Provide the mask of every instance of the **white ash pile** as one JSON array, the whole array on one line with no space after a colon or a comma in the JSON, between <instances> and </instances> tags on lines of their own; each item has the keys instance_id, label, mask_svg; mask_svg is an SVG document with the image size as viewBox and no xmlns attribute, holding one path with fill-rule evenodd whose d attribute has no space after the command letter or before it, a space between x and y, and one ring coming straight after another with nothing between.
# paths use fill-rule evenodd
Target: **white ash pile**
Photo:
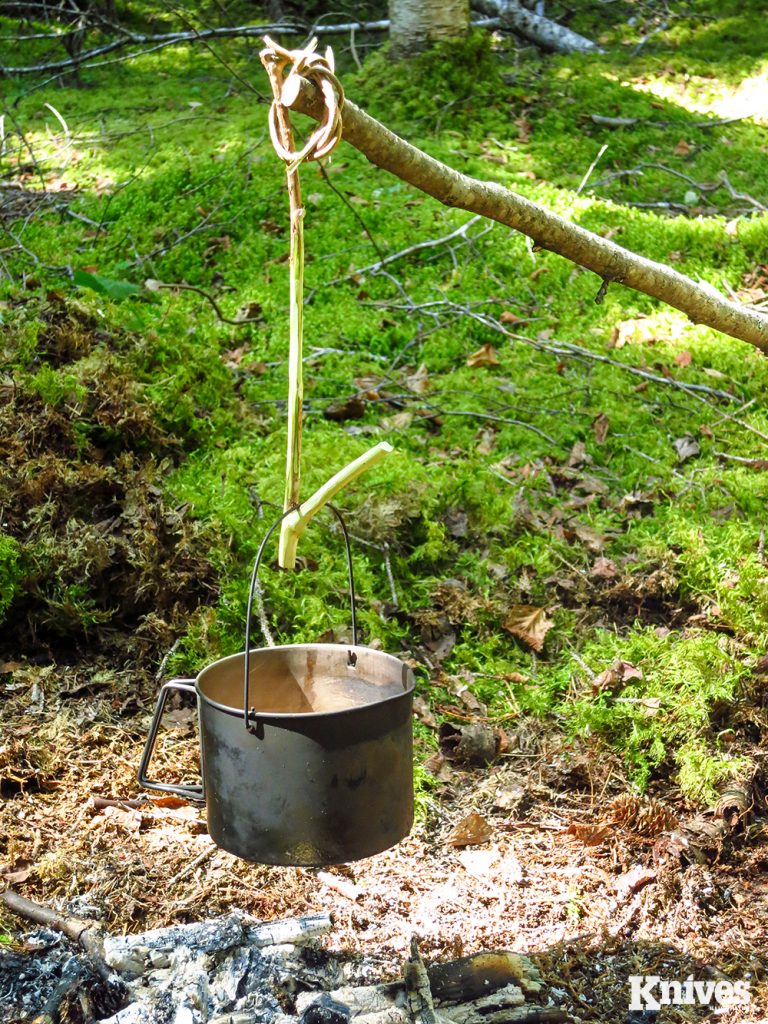
<instances>
[{"instance_id":1,"label":"white ash pile","mask_svg":"<svg viewBox=\"0 0 768 1024\"><path fill-rule=\"evenodd\" d=\"M104 1024L507 1024L553 1024L569 1020L567 1013L548 1004L545 988L533 963L526 957L508 952L490 952L426 966L414 941L400 980L375 984L361 984L373 977L370 964L348 961L319 947L317 940L332 928L331 916L322 914L262 924L237 911L213 921L158 929L139 935L99 936L98 948L76 947L49 930L41 929L27 937L28 946L35 937L40 949L36 955L0 954L0 1021L10 1024L34 1019L100 1021Z\"/></svg>"}]
</instances>

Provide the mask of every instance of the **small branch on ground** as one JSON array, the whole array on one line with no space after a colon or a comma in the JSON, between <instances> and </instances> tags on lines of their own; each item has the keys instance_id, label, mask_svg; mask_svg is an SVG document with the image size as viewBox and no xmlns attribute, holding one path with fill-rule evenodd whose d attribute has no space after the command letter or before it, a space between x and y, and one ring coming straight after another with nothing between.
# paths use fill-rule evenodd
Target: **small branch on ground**
<instances>
[{"instance_id":1,"label":"small branch on ground","mask_svg":"<svg viewBox=\"0 0 768 1024\"><path fill-rule=\"evenodd\" d=\"M219 320L230 325L238 326L263 320L261 312L256 315L233 319L225 316L214 298L202 288L184 283L167 283L152 279L147 279L144 284L147 290L155 292L164 289L178 291L184 290L194 292L204 297L213 308Z\"/></svg>"},{"instance_id":2,"label":"small branch on ground","mask_svg":"<svg viewBox=\"0 0 768 1024\"><path fill-rule=\"evenodd\" d=\"M644 170L649 169L657 170L679 178L702 194L710 194L722 188L726 190L731 198L743 201L762 212L768 211L768 207L749 194L737 191L733 186L724 170L719 173L718 180L711 182L698 182L684 173L665 165L653 162L643 162L632 168L611 172L605 175L591 186L591 190L618 179L643 175ZM688 210L687 204L666 203L642 204L642 205L667 206L678 209ZM637 202L631 205L641 205Z\"/></svg>"},{"instance_id":3,"label":"small branch on ground","mask_svg":"<svg viewBox=\"0 0 768 1024\"><path fill-rule=\"evenodd\" d=\"M107 964L104 957L104 937L99 926L91 922L58 912L27 899L8 889L0 897L1 902L13 913L35 923L63 934L83 950L97 973L116 996L122 989L122 983Z\"/></svg>"},{"instance_id":4,"label":"small branch on ground","mask_svg":"<svg viewBox=\"0 0 768 1024\"><path fill-rule=\"evenodd\" d=\"M458 228L446 235L435 239L429 239L415 244L388 256L380 258L377 262L362 268L353 270L348 274L328 282L327 287L366 274L376 274L384 267L405 257L424 250L438 247L456 238L465 238L469 228L482 219L479 215L473 217Z\"/></svg>"}]
</instances>

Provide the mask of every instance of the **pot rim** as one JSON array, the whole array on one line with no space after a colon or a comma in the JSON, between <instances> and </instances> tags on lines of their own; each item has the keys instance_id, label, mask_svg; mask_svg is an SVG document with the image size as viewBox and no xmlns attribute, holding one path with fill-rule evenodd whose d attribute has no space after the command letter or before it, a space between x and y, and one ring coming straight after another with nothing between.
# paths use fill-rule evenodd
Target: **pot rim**
<instances>
[{"instance_id":1,"label":"pot rim","mask_svg":"<svg viewBox=\"0 0 768 1024\"><path fill-rule=\"evenodd\" d=\"M415 688L415 679L413 671L407 664L394 655L359 644L296 643L276 645L270 647L250 648L250 656L266 653L287 650L304 650L316 648L341 652L365 651L367 655L381 656L397 662L404 669L403 678L409 682L401 692L373 701L334 711L298 712L262 712L257 709L251 719L272 721L283 720L314 720L339 716L347 716L366 709L411 697ZM223 704L210 698L202 689L200 683L201 677L210 670L225 663L244 659L244 650L209 663L195 677L195 689L199 699L212 708L236 718L245 719L245 708Z\"/></svg>"}]
</instances>

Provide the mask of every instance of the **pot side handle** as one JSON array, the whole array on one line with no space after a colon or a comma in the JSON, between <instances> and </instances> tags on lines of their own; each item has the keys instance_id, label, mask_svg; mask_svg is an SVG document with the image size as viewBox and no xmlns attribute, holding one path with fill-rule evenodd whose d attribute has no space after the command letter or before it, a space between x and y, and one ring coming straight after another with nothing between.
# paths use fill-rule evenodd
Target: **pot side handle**
<instances>
[{"instance_id":1,"label":"pot side handle","mask_svg":"<svg viewBox=\"0 0 768 1024\"><path fill-rule=\"evenodd\" d=\"M138 770L138 780L140 785L147 789L174 794L193 801L205 801L204 780L202 785L189 786L160 783L149 779L147 774L154 749L161 721L163 710L169 694L173 690L180 690L193 693L197 700L197 693L194 679L177 678L169 681L162 686L155 708L148 736Z\"/></svg>"}]
</instances>

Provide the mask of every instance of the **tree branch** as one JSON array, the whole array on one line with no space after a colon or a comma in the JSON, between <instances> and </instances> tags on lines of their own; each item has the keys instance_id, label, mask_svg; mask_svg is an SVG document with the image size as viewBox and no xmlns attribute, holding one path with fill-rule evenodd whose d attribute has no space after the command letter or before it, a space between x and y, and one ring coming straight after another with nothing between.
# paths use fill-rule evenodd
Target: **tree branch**
<instances>
[{"instance_id":1,"label":"tree branch","mask_svg":"<svg viewBox=\"0 0 768 1024\"><path fill-rule=\"evenodd\" d=\"M355 22L333 25L318 25L308 29L303 26L289 23L254 25L227 26L167 33L145 34L124 31L121 37L83 51L73 57L59 61L22 66L0 66L0 75L17 76L45 73L63 72L80 66L93 59L130 45L152 46L153 48L212 39L238 37L243 38L254 37L261 38L267 33L302 36L319 33L330 34L348 32L353 28L369 31L382 31L387 29L389 23L385 21L370 22Z\"/></svg>"},{"instance_id":2,"label":"tree branch","mask_svg":"<svg viewBox=\"0 0 768 1024\"><path fill-rule=\"evenodd\" d=\"M764 352L768 351L768 317L747 306L728 300L709 284L694 281L670 267L634 253L569 221L495 182L484 182L454 170L405 141L347 99L343 111L343 139L364 154L370 162L390 172L449 207L461 208L504 224L530 237L539 248L550 250L595 273L604 281L620 283L658 299L684 312L692 322L705 325L750 344ZM292 108L317 120L324 116L324 106L319 92L304 79Z\"/></svg>"},{"instance_id":3,"label":"tree branch","mask_svg":"<svg viewBox=\"0 0 768 1024\"><path fill-rule=\"evenodd\" d=\"M526 9L518 0L472 0L473 7L484 14L499 17L501 28L515 33L527 39L543 49L563 53L580 52L589 53L602 52L599 46L591 40L543 16Z\"/></svg>"}]
</instances>

